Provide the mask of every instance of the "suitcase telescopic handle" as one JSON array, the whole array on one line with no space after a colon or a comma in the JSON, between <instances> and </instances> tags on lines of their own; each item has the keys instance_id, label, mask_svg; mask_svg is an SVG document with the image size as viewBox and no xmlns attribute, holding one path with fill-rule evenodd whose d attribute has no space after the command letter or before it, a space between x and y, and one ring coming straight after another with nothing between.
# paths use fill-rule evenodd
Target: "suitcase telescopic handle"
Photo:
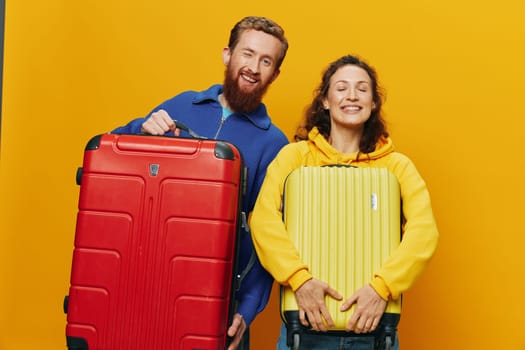
<instances>
[{"instance_id":1,"label":"suitcase telescopic handle","mask_svg":"<svg viewBox=\"0 0 525 350\"><path fill-rule=\"evenodd\" d=\"M207 137L202 136L198 134L188 127L187 125L180 121L173 119L174 124L175 122L176 128L186 131L188 134L194 138L201 139L207 139ZM141 132L139 135L149 135L151 134Z\"/></svg>"},{"instance_id":2,"label":"suitcase telescopic handle","mask_svg":"<svg viewBox=\"0 0 525 350\"><path fill-rule=\"evenodd\" d=\"M344 164L330 164L326 165L323 165L323 167L329 167L346 168L357 168L357 166Z\"/></svg>"}]
</instances>

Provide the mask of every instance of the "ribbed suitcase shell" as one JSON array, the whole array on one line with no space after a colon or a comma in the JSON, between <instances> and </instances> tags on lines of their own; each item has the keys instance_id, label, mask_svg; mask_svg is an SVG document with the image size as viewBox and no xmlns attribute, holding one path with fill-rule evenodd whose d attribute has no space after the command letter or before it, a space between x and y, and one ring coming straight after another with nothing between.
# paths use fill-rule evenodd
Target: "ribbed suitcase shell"
<instances>
[{"instance_id":1,"label":"ribbed suitcase shell","mask_svg":"<svg viewBox=\"0 0 525 350\"><path fill-rule=\"evenodd\" d=\"M233 272L235 268L238 239L238 217L243 171L242 159L237 149L228 143L218 141L149 136L104 134L94 137L86 147L81 175L77 180L81 185L69 295L66 305L67 317L66 335L69 349L112 350L161 350L224 349L227 341L226 331L233 309Z\"/></svg>"},{"instance_id":2,"label":"ribbed suitcase shell","mask_svg":"<svg viewBox=\"0 0 525 350\"><path fill-rule=\"evenodd\" d=\"M302 167L295 170L288 176L285 184L283 217L288 233L295 244L303 260L309 267L312 274L317 278L326 282L344 296L342 301L337 301L330 297L326 297L326 304L335 324L334 330L343 330L353 312L355 305L347 312L339 312L342 302L350 297L354 291L367 284L393 250L399 245L401 220L400 211L400 195L398 182L395 176L385 168L367 168L340 166L325 166L321 167ZM294 294L289 287L281 287L281 315L285 321L284 312L298 309ZM385 312L399 314L401 310L401 298L396 301L390 301Z\"/></svg>"}]
</instances>

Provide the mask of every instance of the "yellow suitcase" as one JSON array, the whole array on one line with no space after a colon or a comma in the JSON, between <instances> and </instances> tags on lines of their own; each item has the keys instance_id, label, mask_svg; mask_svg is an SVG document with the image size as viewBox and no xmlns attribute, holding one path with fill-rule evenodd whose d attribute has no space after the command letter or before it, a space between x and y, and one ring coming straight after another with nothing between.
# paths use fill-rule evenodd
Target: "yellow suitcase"
<instances>
[{"instance_id":1,"label":"yellow suitcase","mask_svg":"<svg viewBox=\"0 0 525 350\"><path fill-rule=\"evenodd\" d=\"M365 168L345 166L319 166L317 167L302 167L294 170L286 179L283 200L283 219L290 237L295 244L303 260L309 267L311 272L315 277L328 283L347 299L358 289L368 283L380 268L383 262L400 243L401 233L400 192L397 179L387 168ZM298 308L294 294L289 287L281 286L281 316L287 327L287 343L293 350L299 347L301 333L309 331L299 323ZM401 309L401 297L398 301L389 301L379 327L373 333L376 338L376 349L388 349L393 343ZM326 304L335 324L328 334L359 336L354 333L345 331L345 327L356 305L346 312L339 311L342 302L326 297Z\"/></svg>"}]
</instances>

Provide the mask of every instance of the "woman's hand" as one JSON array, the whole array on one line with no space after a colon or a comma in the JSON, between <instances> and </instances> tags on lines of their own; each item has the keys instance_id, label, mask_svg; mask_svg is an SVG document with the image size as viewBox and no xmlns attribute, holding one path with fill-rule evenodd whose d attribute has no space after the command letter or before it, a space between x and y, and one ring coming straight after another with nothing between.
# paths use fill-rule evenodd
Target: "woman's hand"
<instances>
[{"instance_id":1,"label":"woman's hand","mask_svg":"<svg viewBox=\"0 0 525 350\"><path fill-rule=\"evenodd\" d=\"M325 294L337 300L341 300L342 296L337 291L333 289L326 283L314 278L311 278L295 291L295 295L299 308L299 317L302 324L307 327L310 325L313 330L320 331L327 331L329 327L334 327L333 321L329 313L325 303Z\"/></svg>"},{"instance_id":2,"label":"woman's hand","mask_svg":"<svg viewBox=\"0 0 525 350\"><path fill-rule=\"evenodd\" d=\"M345 301L341 307L341 311L347 311L354 304L356 304L356 308L347 325L346 329L358 333L367 333L375 330L379 324L381 318L387 305L387 301L381 298L371 286L366 285L355 292L349 299Z\"/></svg>"}]
</instances>

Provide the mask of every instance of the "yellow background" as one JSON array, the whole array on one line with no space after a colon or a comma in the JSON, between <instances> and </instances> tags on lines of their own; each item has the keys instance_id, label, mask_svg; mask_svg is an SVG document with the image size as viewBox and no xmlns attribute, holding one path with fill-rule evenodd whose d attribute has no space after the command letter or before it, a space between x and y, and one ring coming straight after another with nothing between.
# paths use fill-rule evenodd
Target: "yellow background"
<instances>
[{"instance_id":1,"label":"yellow background","mask_svg":"<svg viewBox=\"0 0 525 350\"><path fill-rule=\"evenodd\" d=\"M502 0L495 2L445 0L355 1L302 2L269 0L265 2L136 0L118 1L8 0L6 6L5 51L0 166L0 350L65 349L65 316L62 312L62 300L68 289L78 190L74 177L88 139L146 113L162 101L185 89L203 89L223 79L221 49L225 46L231 26L242 16L256 14L273 18L284 26L291 46L280 75L265 99L273 119L290 137L327 63L346 53L359 53L375 66L388 93L385 107L396 148L412 158L429 185L441 236L439 249L427 272L405 296L400 331L402 350L441 349L525 349L524 266L525 231L524 227L525 159L519 147L525 125L522 99L525 74L525 3L521 0ZM279 325L275 292L269 306L255 322L252 332L254 350L273 349Z\"/></svg>"}]
</instances>

